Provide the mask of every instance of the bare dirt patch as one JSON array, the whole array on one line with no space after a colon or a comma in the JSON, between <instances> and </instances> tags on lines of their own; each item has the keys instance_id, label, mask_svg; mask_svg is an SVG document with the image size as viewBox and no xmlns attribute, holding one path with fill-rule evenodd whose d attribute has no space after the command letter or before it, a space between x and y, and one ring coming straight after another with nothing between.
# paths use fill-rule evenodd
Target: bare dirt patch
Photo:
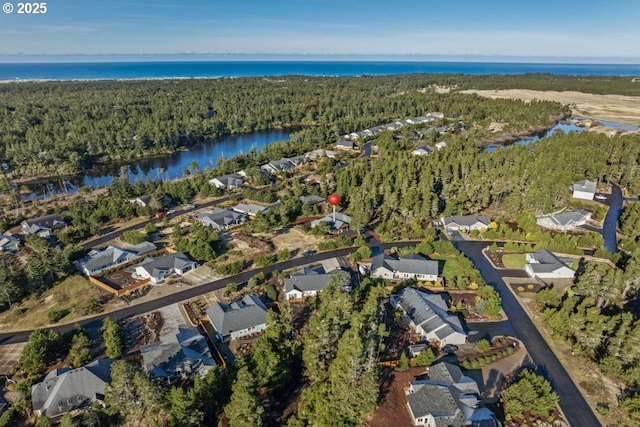
<instances>
[{"instance_id":1,"label":"bare dirt patch","mask_svg":"<svg viewBox=\"0 0 640 427\"><path fill-rule=\"evenodd\" d=\"M301 249L303 250L308 249L315 249L317 244L323 240L323 238L307 234L296 228L291 228L275 236L271 239L277 250L286 249L293 251Z\"/></svg>"},{"instance_id":2,"label":"bare dirt patch","mask_svg":"<svg viewBox=\"0 0 640 427\"><path fill-rule=\"evenodd\" d=\"M417 367L404 372L397 372L391 369L386 369L383 373L381 381L379 406L368 421L366 421L366 425L370 427L387 427L391 426L402 427L409 427L413 425L408 409L404 389L409 387L409 382L425 372L425 367Z\"/></svg>"},{"instance_id":3,"label":"bare dirt patch","mask_svg":"<svg viewBox=\"0 0 640 427\"><path fill-rule=\"evenodd\" d=\"M485 97L497 99L519 99L528 102L535 100L553 101L569 105L575 115L584 116L592 118L613 121L629 125L640 126L640 97L620 95L605 95L593 94L570 91L540 91L524 89L508 89L506 90L466 90L462 93L473 93Z\"/></svg>"},{"instance_id":4,"label":"bare dirt patch","mask_svg":"<svg viewBox=\"0 0 640 427\"><path fill-rule=\"evenodd\" d=\"M159 311L155 311L148 314L124 321L123 328L125 335L125 352L131 352L139 349L141 346L158 341L160 332L164 323L162 315Z\"/></svg>"}]
</instances>

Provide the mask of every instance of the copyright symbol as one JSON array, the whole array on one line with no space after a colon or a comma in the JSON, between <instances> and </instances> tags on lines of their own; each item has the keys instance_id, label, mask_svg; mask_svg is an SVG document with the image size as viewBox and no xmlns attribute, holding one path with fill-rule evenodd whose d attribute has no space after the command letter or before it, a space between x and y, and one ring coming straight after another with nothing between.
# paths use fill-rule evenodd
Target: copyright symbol
<instances>
[{"instance_id":1,"label":"copyright symbol","mask_svg":"<svg viewBox=\"0 0 640 427\"><path fill-rule=\"evenodd\" d=\"M6 14L10 14L12 13L14 8L12 4L10 3L4 3L2 7L3 12Z\"/></svg>"}]
</instances>

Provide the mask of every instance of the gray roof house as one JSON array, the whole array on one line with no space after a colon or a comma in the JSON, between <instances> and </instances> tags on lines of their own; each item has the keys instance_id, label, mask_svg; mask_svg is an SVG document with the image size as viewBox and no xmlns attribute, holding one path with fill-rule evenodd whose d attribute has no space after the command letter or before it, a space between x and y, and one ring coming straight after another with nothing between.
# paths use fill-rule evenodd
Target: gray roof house
<instances>
[{"instance_id":1,"label":"gray roof house","mask_svg":"<svg viewBox=\"0 0 640 427\"><path fill-rule=\"evenodd\" d=\"M335 144L335 148L337 149L346 150L353 150L357 148L356 144L352 141L347 139L341 139Z\"/></svg>"},{"instance_id":2,"label":"gray roof house","mask_svg":"<svg viewBox=\"0 0 640 427\"><path fill-rule=\"evenodd\" d=\"M0 251L5 252L13 252L18 250L20 246L20 240L12 235L0 235Z\"/></svg>"},{"instance_id":3,"label":"gray roof house","mask_svg":"<svg viewBox=\"0 0 640 427\"><path fill-rule=\"evenodd\" d=\"M35 234L41 237L47 237L52 235L54 230L58 230L63 228L67 225L59 214L52 214L36 218L24 220L21 224L23 234Z\"/></svg>"},{"instance_id":4,"label":"gray roof house","mask_svg":"<svg viewBox=\"0 0 640 427\"><path fill-rule=\"evenodd\" d=\"M576 209L571 211L553 215L547 215L536 217L536 223L542 227L560 231L568 231L573 230L587 223L587 221L591 219L591 213L583 210Z\"/></svg>"},{"instance_id":5,"label":"gray roof house","mask_svg":"<svg viewBox=\"0 0 640 427\"><path fill-rule=\"evenodd\" d=\"M574 277L575 272L554 254L546 249L542 249L533 253L526 253L526 259L527 263L524 268L530 277L541 279L569 279Z\"/></svg>"},{"instance_id":6,"label":"gray roof house","mask_svg":"<svg viewBox=\"0 0 640 427\"><path fill-rule=\"evenodd\" d=\"M412 155L423 156L429 155L430 154L434 152L434 148L427 146L422 146L415 149L411 152Z\"/></svg>"},{"instance_id":7,"label":"gray roof house","mask_svg":"<svg viewBox=\"0 0 640 427\"><path fill-rule=\"evenodd\" d=\"M259 205L251 203L240 203L232 207L233 211L247 215L250 217L254 217L261 212L266 213L268 210L276 208L281 205L281 201L277 199L277 201L271 204L267 205Z\"/></svg>"},{"instance_id":8,"label":"gray roof house","mask_svg":"<svg viewBox=\"0 0 640 427\"><path fill-rule=\"evenodd\" d=\"M311 221L310 226L311 224L312 229L322 222L327 222L332 230L343 230L348 228L351 221L351 218L347 215L336 211L335 216L335 222L333 213L328 214L324 217Z\"/></svg>"},{"instance_id":9,"label":"gray roof house","mask_svg":"<svg viewBox=\"0 0 640 427\"><path fill-rule=\"evenodd\" d=\"M237 212L232 210L219 208L212 211L203 213L198 216L198 221L203 225L218 230L224 230L229 228L247 222L247 216L245 213Z\"/></svg>"},{"instance_id":10,"label":"gray roof house","mask_svg":"<svg viewBox=\"0 0 640 427\"><path fill-rule=\"evenodd\" d=\"M350 281L350 275L348 272L339 270L327 271L322 267L314 269L309 269L305 268L298 270L285 279L284 286L285 298L286 300L303 298L316 296L318 292L326 288L333 277L338 277L342 288L348 288Z\"/></svg>"},{"instance_id":11,"label":"gray roof house","mask_svg":"<svg viewBox=\"0 0 640 427\"><path fill-rule=\"evenodd\" d=\"M422 281L436 281L438 277L438 268L439 266L437 261L429 260L417 254L410 254L406 256L400 257L383 253L372 258L371 273L371 277L395 280L405 280L414 279Z\"/></svg>"},{"instance_id":12,"label":"gray roof house","mask_svg":"<svg viewBox=\"0 0 640 427\"><path fill-rule=\"evenodd\" d=\"M212 324L222 340L235 339L263 331L266 327L266 322L267 308L257 296L249 294L238 301L228 304L216 302L207 310L207 314Z\"/></svg>"},{"instance_id":13,"label":"gray roof house","mask_svg":"<svg viewBox=\"0 0 640 427\"><path fill-rule=\"evenodd\" d=\"M593 200L596 192L597 181L590 181L586 179L573 183L570 188L572 190L574 198L590 200Z\"/></svg>"},{"instance_id":14,"label":"gray roof house","mask_svg":"<svg viewBox=\"0 0 640 427\"><path fill-rule=\"evenodd\" d=\"M277 173L289 170L294 169L302 165L307 161L306 157L302 155L289 158L283 158L279 160L272 161L266 164L261 166L261 169L272 174L277 174Z\"/></svg>"},{"instance_id":15,"label":"gray roof house","mask_svg":"<svg viewBox=\"0 0 640 427\"><path fill-rule=\"evenodd\" d=\"M441 222L447 231L463 231L480 230L488 228L491 222L490 218L480 215L469 215L467 216L446 216L441 218Z\"/></svg>"},{"instance_id":16,"label":"gray roof house","mask_svg":"<svg viewBox=\"0 0 640 427\"><path fill-rule=\"evenodd\" d=\"M299 202L303 204L306 203L309 205L314 205L326 202L326 198L314 195L309 195L305 196L300 196L298 200L299 200Z\"/></svg>"},{"instance_id":17,"label":"gray roof house","mask_svg":"<svg viewBox=\"0 0 640 427\"><path fill-rule=\"evenodd\" d=\"M126 249L115 246L109 246L103 250L91 250L86 257L76 262L78 269L87 276L95 275L103 271L135 260L150 252L154 252L157 248L152 242L143 242L128 249Z\"/></svg>"},{"instance_id":18,"label":"gray roof house","mask_svg":"<svg viewBox=\"0 0 640 427\"><path fill-rule=\"evenodd\" d=\"M418 426L439 427L496 427L500 425L492 412L481 404L477 383L463 374L459 367L446 362L442 362L428 368L428 379L411 381L410 386L406 391L407 403L414 425Z\"/></svg>"},{"instance_id":19,"label":"gray roof house","mask_svg":"<svg viewBox=\"0 0 640 427\"><path fill-rule=\"evenodd\" d=\"M203 376L216 365L212 357L211 352L204 336L195 328L179 328L175 333L166 335L157 342L142 346L140 350L143 368L151 378L164 378L170 383L173 379L191 377L197 375Z\"/></svg>"},{"instance_id":20,"label":"gray roof house","mask_svg":"<svg viewBox=\"0 0 640 427\"><path fill-rule=\"evenodd\" d=\"M136 274L144 279L149 278L152 283L160 283L166 278L173 274L182 275L196 268L197 264L181 252L177 252L158 257L149 257L135 267Z\"/></svg>"},{"instance_id":21,"label":"gray roof house","mask_svg":"<svg viewBox=\"0 0 640 427\"><path fill-rule=\"evenodd\" d=\"M110 375L110 366L114 359L101 359L76 369L65 368L53 370L45 377L43 381L32 386L32 405L34 412L51 418L55 418L67 412L89 406L95 401L103 401L106 387L111 380Z\"/></svg>"},{"instance_id":22,"label":"gray roof house","mask_svg":"<svg viewBox=\"0 0 640 427\"><path fill-rule=\"evenodd\" d=\"M448 307L444 297L440 294L430 294L419 291L413 288L405 288L400 293L391 296L390 301L393 307L401 309L409 321L411 327L427 341L438 342L442 345L451 344L465 344L467 336L458 317L447 312Z\"/></svg>"},{"instance_id":23,"label":"gray roof house","mask_svg":"<svg viewBox=\"0 0 640 427\"><path fill-rule=\"evenodd\" d=\"M221 176L209 180L209 184L218 188L226 189L230 189L237 188L244 185L244 178L237 174L229 174Z\"/></svg>"},{"instance_id":24,"label":"gray roof house","mask_svg":"<svg viewBox=\"0 0 640 427\"><path fill-rule=\"evenodd\" d=\"M152 197L151 195L143 195L129 200L130 203L136 204L142 207L147 207L151 201Z\"/></svg>"}]
</instances>

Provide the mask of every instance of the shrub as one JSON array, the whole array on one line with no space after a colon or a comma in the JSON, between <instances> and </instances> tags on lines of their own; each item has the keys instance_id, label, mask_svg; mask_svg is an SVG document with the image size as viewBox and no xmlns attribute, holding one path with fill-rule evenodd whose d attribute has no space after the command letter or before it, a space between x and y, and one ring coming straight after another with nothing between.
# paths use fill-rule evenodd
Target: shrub
<instances>
[{"instance_id":1,"label":"shrub","mask_svg":"<svg viewBox=\"0 0 640 427\"><path fill-rule=\"evenodd\" d=\"M517 292L522 292L524 291L524 287L522 286L518 286L517 290L519 291Z\"/></svg>"},{"instance_id":2,"label":"shrub","mask_svg":"<svg viewBox=\"0 0 640 427\"><path fill-rule=\"evenodd\" d=\"M488 340L484 339L482 339L476 343L476 347L478 351L482 352L486 352L491 350L492 349L492 345L491 344Z\"/></svg>"},{"instance_id":3,"label":"shrub","mask_svg":"<svg viewBox=\"0 0 640 427\"><path fill-rule=\"evenodd\" d=\"M56 323L69 314L70 311L67 309L51 309L47 314L48 319L51 324Z\"/></svg>"},{"instance_id":4,"label":"shrub","mask_svg":"<svg viewBox=\"0 0 640 427\"><path fill-rule=\"evenodd\" d=\"M122 233L120 239L126 242L134 245L139 244L147 240L147 234L134 230L130 230Z\"/></svg>"},{"instance_id":5,"label":"shrub","mask_svg":"<svg viewBox=\"0 0 640 427\"><path fill-rule=\"evenodd\" d=\"M273 285L269 284L267 284L263 286L266 296L270 301L276 301L277 299L277 292Z\"/></svg>"},{"instance_id":6,"label":"shrub","mask_svg":"<svg viewBox=\"0 0 640 427\"><path fill-rule=\"evenodd\" d=\"M216 272L223 275L235 275L241 273L244 269L244 261L240 260L238 261L232 262L224 264L218 265L216 267Z\"/></svg>"},{"instance_id":7,"label":"shrub","mask_svg":"<svg viewBox=\"0 0 640 427\"><path fill-rule=\"evenodd\" d=\"M272 265L275 261L275 259L273 255L269 254L260 254L255 258L254 263L256 265L262 267L264 267Z\"/></svg>"},{"instance_id":8,"label":"shrub","mask_svg":"<svg viewBox=\"0 0 640 427\"><path fill-rule=\"evenodd\" d=\"M232 282L232 283L227 284L225 288L224 295L227 296L231 295L232 293L237 292L238 288L238 284Z\"/></svg>"},{"instance_id":9,"label":"shrub","mask_svg":"<svg viewBox=\"0 0 640 427\"><path fill-rule=\"evenodd\" d=\"M291 257L291 252L287 249L285 248L278 251L277 256L277 260L280 261L285 261L290 259Z\"/></svg>"}]
</instances>

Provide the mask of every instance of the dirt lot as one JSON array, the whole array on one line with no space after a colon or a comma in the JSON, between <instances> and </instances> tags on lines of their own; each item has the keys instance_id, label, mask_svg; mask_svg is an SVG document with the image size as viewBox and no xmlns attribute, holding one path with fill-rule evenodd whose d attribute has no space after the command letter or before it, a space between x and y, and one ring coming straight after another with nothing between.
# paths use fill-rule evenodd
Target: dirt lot
<instances>
[{"instance_id":1,"label":"dirt lot","mask_svg":"<svg viewBox=\"0 0 640 427\"><path fill-rule=\"evenodd\" d=\"M160 332L164 324L164 320L161 313L157 311L128 320L123 324L123 328L125 335L125 354L139 349L141 346L158 341Z\"/></svg>"},{"instance_id":2,"label":"dirt lot","mask_svg":"<svg viewBox=\"0 0 640 427\"><path fill-rule=\"evenodd\" d=\"M413 426L407 405L404 389L409 386L409 382L415 379L419 375L425 372L425 367L416 367L404 372L397 372L391 369L385 370L382 375L379 406L373 414L370 420L366 421L366 425L370 427L387 427L391 426L400 427L409 427Z\"/></svg>"},{"instance_id":3,"label":"dirt lot","mask_svg":"<svg viewBox=\"0 0 640 427\"><path fill-rule=\"evenodd\" d=\"M507 90L467 90L463 93L474 93L484 97L504 99L520 99L525 101L540 100L554 101L570 105L575 115L617 122L629 125L640 126L640 97L617 95L600 95L569 91L540 91L520 89L509 89Z\"/></svg>"},{"instance_id":4,"label":"dirt lot","mask_svg":"<svg viewBox=\"0 0 640 427\"><path fill-rule=\"evenodd\" d=\"M321 237L313 236L305 233L297 228L289 228L278 234L271 239L277 250L288 249L292 252L296 250L315 249L317 244L325 239Z\"/></svg>"}]
</instances>

